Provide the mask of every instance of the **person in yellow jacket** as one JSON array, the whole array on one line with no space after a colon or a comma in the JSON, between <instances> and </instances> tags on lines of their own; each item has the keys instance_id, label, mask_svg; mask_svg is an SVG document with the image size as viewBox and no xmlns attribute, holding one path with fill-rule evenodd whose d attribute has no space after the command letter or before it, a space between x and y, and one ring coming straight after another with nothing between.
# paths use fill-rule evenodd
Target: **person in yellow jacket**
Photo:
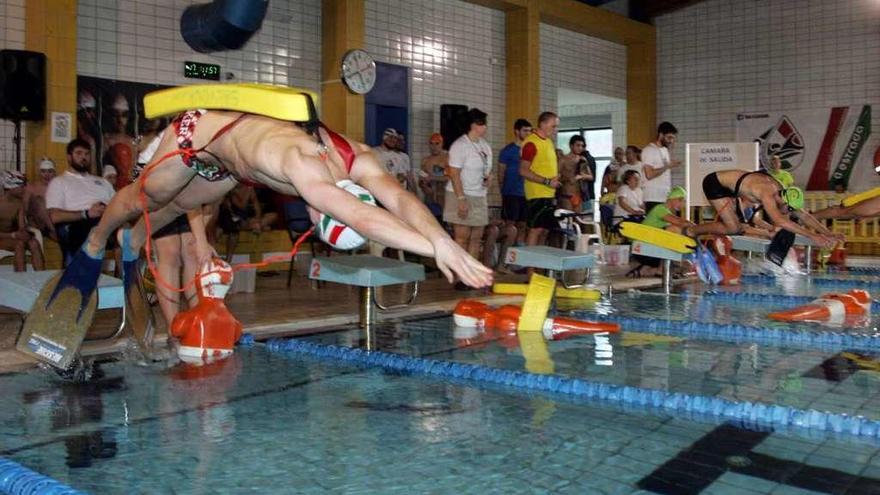
<instances>
[{"instance_id":1,"label":"person in yellow jacket","mask_svg":"<svg viewBox=\"0 0 880 495\"><path fill-rule=\"evenodd\" d=\"M558 115L550 111L541 113L538 119L538 126L524 141L521 153L520 173L524 180L526 202L528 234L525 243L530 246L545 244L549 230L555 227L556 221L554 217L556 189L560 187L555 141L559 123Z\"/></svg>"}]
</instances>

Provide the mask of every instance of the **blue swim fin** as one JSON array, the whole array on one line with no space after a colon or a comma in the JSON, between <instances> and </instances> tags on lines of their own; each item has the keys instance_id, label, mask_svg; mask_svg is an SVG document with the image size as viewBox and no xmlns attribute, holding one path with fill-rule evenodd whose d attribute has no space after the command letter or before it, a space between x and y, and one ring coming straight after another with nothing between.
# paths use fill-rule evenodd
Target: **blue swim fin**
<instances>
[{"instance_id":1,"label":"blue swim fin","mask_svg":"<svg viewBox=\"0 0 880 495\"><path fill-rule=\"evenodd\" d=\"M702 259L702 263L706 271L710 283L714 285L720 284L724 278L713 254L706 247L701 247L700 251L700 255Z\"/></svg>"},{"instance_id":2,"label":"blue swim fin","mask_svg":"<svg viewBox=\"0 0 880 495\"><path fill-rule=\"evenodd\" d=\"M82 247L74 256L67 268L64 271L51 296L48 300L45 307L47 310L61 291L67 288L75 288L80 294L81 299L79 311L77 317L77 322L79 321L92 294L96 290L98 280L103 262L103 251L99 258L95 258L86 253Z\"/></svg>"}]
</instances>

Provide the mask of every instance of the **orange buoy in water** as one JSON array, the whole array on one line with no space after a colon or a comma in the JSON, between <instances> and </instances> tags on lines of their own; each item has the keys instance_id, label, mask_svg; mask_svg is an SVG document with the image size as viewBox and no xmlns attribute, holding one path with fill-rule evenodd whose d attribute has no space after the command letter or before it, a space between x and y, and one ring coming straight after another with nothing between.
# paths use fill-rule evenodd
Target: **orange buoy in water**
<instances>
[{"instance_id":1,"label":"orange buoy in water","mask_svg":"<svg viewBox=\"0 0 880 495\"><path fill-rule=\"evenodd\" d=\"M826 294L808 304L784 311L775 312L768 315L770 319L781 321L841 321L848 316L857 316L866 314L870 311L871 303L871 296L866 290L854 289L845 294Z\"/></svg>"},{"instance_id":2,"label":"orange buoy in water","mask_svg":"<svg viewBox=\"0 0 880 495\"><path fill-rule=\"evenodd\" d=\"M456 306L453 312L453 320L456 325L464 327L496 328L504 332L512 332L516 330L522 308L511 305L505 305L495 309L484 303L469 299L462 299ZM584 321L567 318L546 318L543 326L542 333L547 340L561 340L580 335L603 333L615 333L621 329L617 323L594 322Z\"/></svg>"}]
</instances>

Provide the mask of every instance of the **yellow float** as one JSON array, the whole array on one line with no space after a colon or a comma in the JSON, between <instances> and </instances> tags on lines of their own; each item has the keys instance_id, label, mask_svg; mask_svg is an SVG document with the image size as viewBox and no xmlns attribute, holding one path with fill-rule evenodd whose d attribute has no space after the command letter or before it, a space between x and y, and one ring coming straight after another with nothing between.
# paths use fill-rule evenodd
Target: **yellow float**
<instances>
[{"instance_id":1,"label":"yellow float","mask_svg":"<svg viewBox=\"0 0 880 495\"><path fill-rule=\"evenodd\" d=\"M588 300L597 300L601 298L601 292L596 289L581 288L569 289L562 287L556 287L554 295L558 298ZM528 288L528 284L522 283L495 283L491 291L496 294L513 295L519 294L526 295Z\"/></svg>"},{"instance_id":2,"label":"yellow float","mask_svg":"<svg viewBox=\"0 0 880 495\"><path fill-rule=\"evenodd\" d=\"M848 197L841 201L842 206L849 207L854 205L865 200L880 196L880 186Z\"/></svg>"},{"instance_id":3,"label":"yellow float","mask_svg":"<svg viewBox=\"0 0 880 495\"><path fill-rule=\"evenodd\" d=\"M300 88L244 83L246 84L212 84L181 86L152 92L144 96L144 108L146 117L150 119L196 109L228 110L250 113L287 121L304 122L316 119L318 96L315 92Z\"/></svg>"},{"instance_id":4,"label":"yellow float","mask_svg":"<svg viewBox=\"0 0 880 495\"><path fill-rule=\"evenodd\" d=\"M685 254L689 254L693 252L697 245L696 241L690 237L650 226L632 222L622 222L620 225L620 232L623 236L633 240L641 241L680 253Z\"/></svg>"}]
</instances>

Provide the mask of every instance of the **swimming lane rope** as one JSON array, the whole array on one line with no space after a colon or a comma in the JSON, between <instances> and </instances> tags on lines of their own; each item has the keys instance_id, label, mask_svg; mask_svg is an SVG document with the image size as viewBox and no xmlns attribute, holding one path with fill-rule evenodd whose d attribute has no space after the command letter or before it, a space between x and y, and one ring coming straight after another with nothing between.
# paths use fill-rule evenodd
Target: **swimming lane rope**
<instances>
[{"instance_id":1,"label":"swimming lane rope","mask_svg":"<svg viewBox=\"0 0 880 495\"><path fill-rule=\"evenodd\" d=\"M564 376L498 369L480 365L443 361L330 345L323 345L295 339L272 339L265 344L269 351L302 355L319 360L372 368L377 368L414 375L439 377L455 381L509 387L525 391L562 394L582 399L596 399L629 405L655 408L671 414L684 415L700 414L723 420L738 420L745 423L779 428L796 427L862 436L874 439L880 438L880 422L859 416L794 408L787 406L726 399L659 390L609 384Z\"/></svg>"},{"instance_id":2,"label":"swimming lane rope","mask_svg":"<svg viewBox=\"0 0 880 495\"><path fill-rule=\"evenodd\" d=\"M51 478L44 476L8 459L0 458L0 493L11 495L84 495L84 492L78 491Z\"/></svg>"}]
</instances>

